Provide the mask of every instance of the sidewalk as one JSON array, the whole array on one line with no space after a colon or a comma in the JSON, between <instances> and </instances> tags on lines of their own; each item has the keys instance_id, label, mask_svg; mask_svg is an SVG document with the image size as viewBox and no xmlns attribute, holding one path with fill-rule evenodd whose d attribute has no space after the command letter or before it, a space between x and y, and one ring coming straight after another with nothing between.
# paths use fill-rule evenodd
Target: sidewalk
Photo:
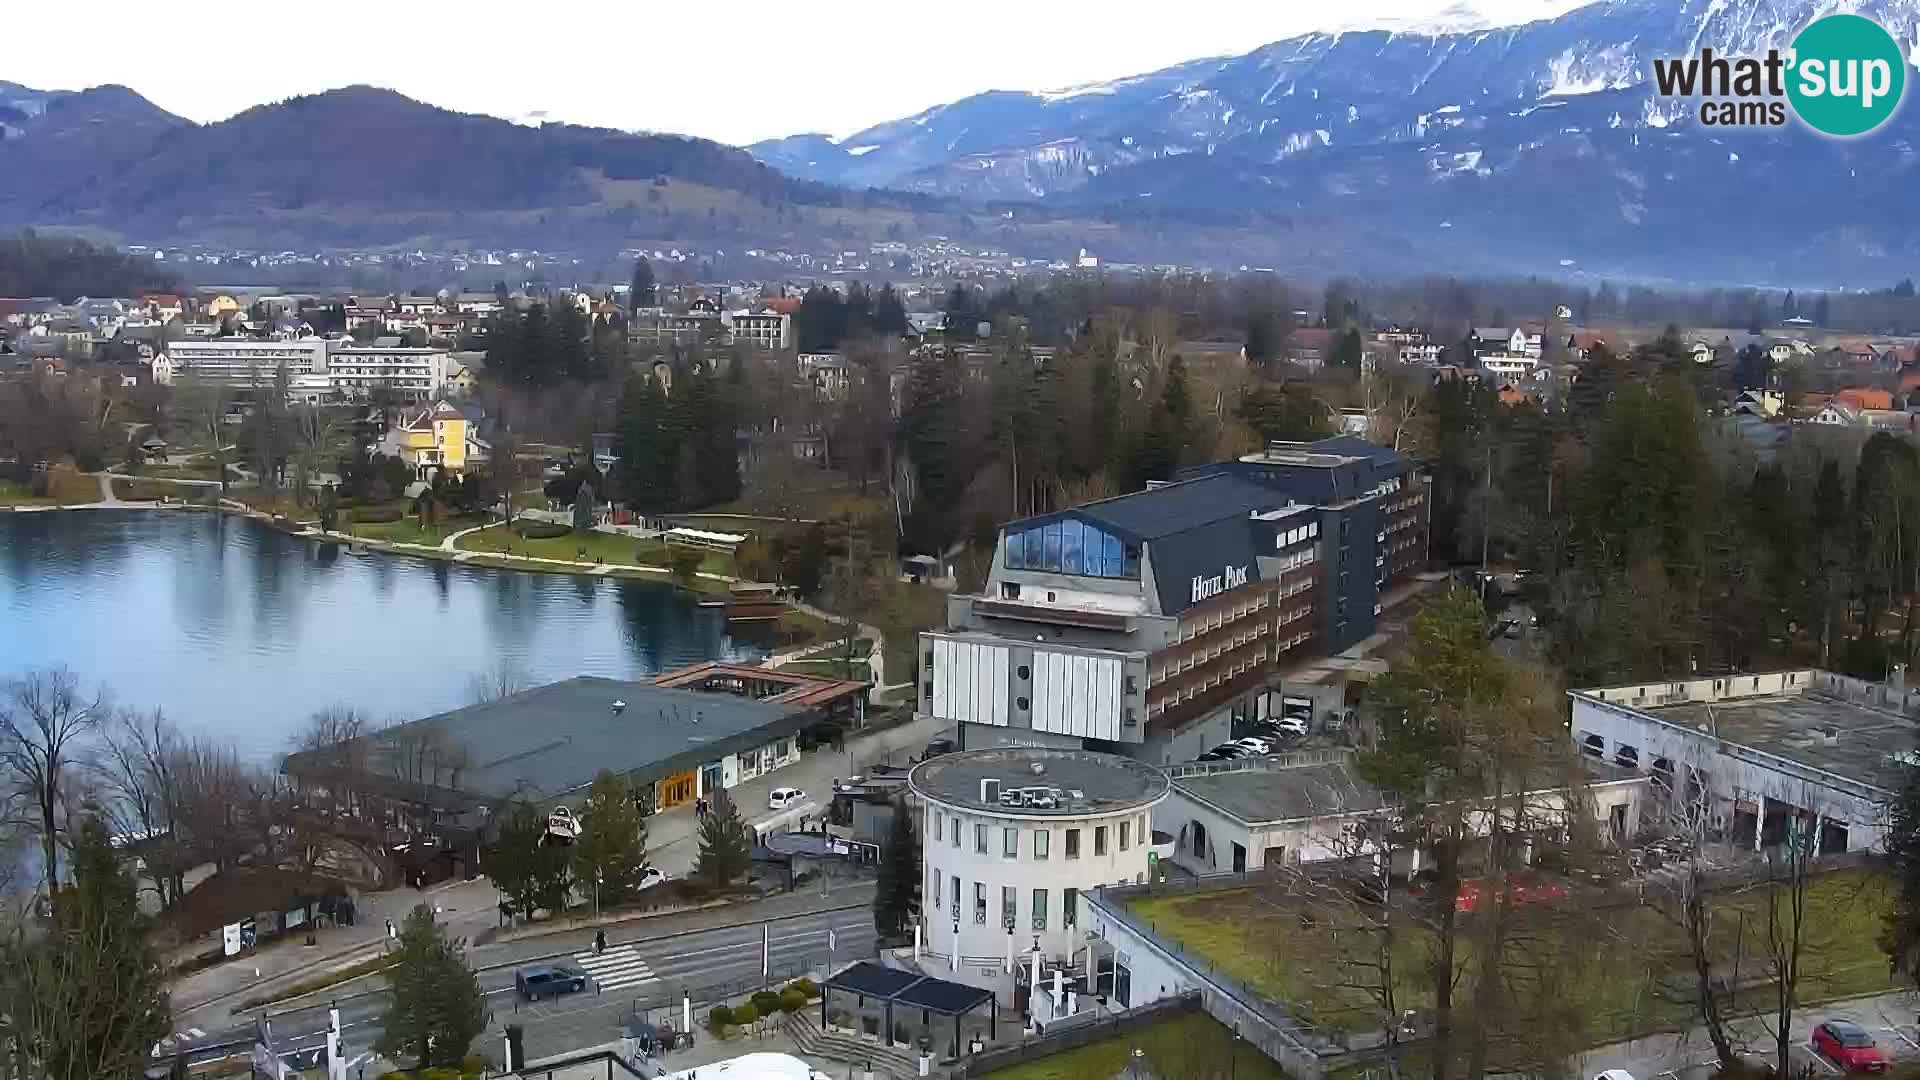
<instances>
[{"instance_id":1,"label":"sidewalk","mask_svg":"<svg viewBox=\"0 0 1920 1080\"><path fill-rule=\"evenodd\" d=\"M406 888L363 894L356 924L349 927L330 927L315 931L316 946L304 946L305 934L295 931L247 956L242 956L173 981L170 990L175 1014L181 1015L318 976L328 969L375 954L387 939L386 920L400 921L419 902L439 906L450 927L469 937L497 921L497 891L486 879L470 882L453 880L423 891Z\"/></svg>"}]
</instances>

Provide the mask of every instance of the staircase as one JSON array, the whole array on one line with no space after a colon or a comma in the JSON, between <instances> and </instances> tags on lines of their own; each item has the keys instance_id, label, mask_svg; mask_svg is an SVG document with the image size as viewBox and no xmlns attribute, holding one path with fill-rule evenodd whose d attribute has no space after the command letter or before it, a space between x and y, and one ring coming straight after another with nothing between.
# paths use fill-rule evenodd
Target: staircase
<instances>
[{"instance_id":1,"label":"staircase","mask_svg":"<svg viewBox=\"0 0 1920 1080\"><path fill-rule=\"evenodd\" d=\"M885 1071L897 1080L913 1080L919 1076L918 1055L904 1047L890 1048L857 1036L822 1031L807 1014L807 1009L787 1015L786 1031L803 1054L863 1067L870 1063L876 1072Z\"/></svg>"}]
</instances>

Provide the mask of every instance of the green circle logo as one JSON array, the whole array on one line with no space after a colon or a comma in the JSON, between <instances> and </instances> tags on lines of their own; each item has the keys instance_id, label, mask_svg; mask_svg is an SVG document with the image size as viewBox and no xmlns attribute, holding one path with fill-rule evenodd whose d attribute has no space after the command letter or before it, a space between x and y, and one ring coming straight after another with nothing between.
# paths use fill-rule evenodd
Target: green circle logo
<instances>
[{"instance_id":1,"label":"green circle logo","mask_svg":"<svg viewBox=\"0 0 1920 1080\"><path fill-rule=\"evenodd\" d=\"M1822 17L1804 28L1794 40L1787 87L1788 96L1797 115L1812 128L1827 135L1845 137L1869 133L1890 118L1903 96L1907 59L1899 43L1877 23L1860 15L1838 14Z\"/></svg>"}]
</instances>

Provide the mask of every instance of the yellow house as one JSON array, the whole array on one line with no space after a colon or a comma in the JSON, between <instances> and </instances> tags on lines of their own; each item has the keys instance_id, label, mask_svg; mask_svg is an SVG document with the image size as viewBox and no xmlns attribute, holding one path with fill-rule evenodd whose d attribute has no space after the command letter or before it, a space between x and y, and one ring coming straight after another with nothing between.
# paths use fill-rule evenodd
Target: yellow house
<instances>
[{"instance_id":1,"label":"yellow house","mask_svg":"<svg viewBox=\"0 0 1920 1080\"><path fill-rule=\"evenodd\" d=\"M213 297L206 301L203 309L206 315L217 321L225 315L242 311L242 305L234 298L228 295L221 294Z\"/></svg>"},{"instance_id":2,"label":"yellow house","mask_svg":"<svg viewBox=\"0 0 1920 1080\"><path fill-rule=\"evenodd\" d=\"M452 361L449 365L448 373L445 380L445 385L453 391L464 394L469 394L475 389L476 381L473 371L468 365Z\"/></svg>"},{"instance_id":3,"label":"yellow house","mask_svg":"<svg viewBox=\"0 0 1920 1080\"><path fill-rule=\"evenodd\" d=\"M412 468L420 479L428 480L436 468L457 476L485 459L486 447L477 438L467 417L457 408L442 399L408 417L396 430L398 456Z\"/></svg>"}]
</instances>

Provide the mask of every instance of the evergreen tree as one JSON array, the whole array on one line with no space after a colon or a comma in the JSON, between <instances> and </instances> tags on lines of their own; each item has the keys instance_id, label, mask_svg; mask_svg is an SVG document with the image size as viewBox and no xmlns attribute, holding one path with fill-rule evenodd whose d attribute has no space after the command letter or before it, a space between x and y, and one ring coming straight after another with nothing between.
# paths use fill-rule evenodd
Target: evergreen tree
<instances>
[{"instance_id":1,"label":"evergreen tree","mask_svg":"<svg viewBox=\"0 0 1920 1080\"><path fill-rule=\"evenodd\" d=\"M880 866L873 908L876 930L881 938L897 938L907 933L919 911L921 900L921 854L919 841L908 809L903 800L895 799L892 809L892 823Z\"/></svg>"},{"instance_id":2,"label":"evergreen tree","mask_svg":"<svg viewBox=\"0 0 1920 1080\"><path fill-rule=\"evenodd\" d=\"M1827 294L1822 293L1817 297L1810 317L1816 326L1824 328L1831 324L1830 301Z\"/></svg>"},{"instance_id":3,"label":"evergreen tree","mask_svg":"<svg viewBox=\"0 0 1920 1080\"><path fill-rule=\"evenodd\" d=\"M889 282L883 285L879 293L875 294L873 302L872 329L874 333L882 335L901 335L909 329L903 302Z\"/></svg>"},{"instance_id":4,"label":"evergreen tree","mask_svg":"<svg viewBox=\"0 0 1920 1080\"><path fill-rule=\"evenodd\" d=\"M629 310L656 306L656 285L654 273L649 261L644 255L637 259L634 267L629 298Z\"/></svg>"},{"instance_id":5,"label":"evergreen tree","mask_svg":"<svg viewBox=\"0 0 1920 1080\"><path fill-rule=\"evenodd\" d=\"M593 780L581 814L582 832L575 850L580 879L587 883L598 882L598 899L603 906L619 904L637 893L646 865L646 817L642 814L633 785L624 777L602 770Z\"/></svg>"},{"instance_id":6,"label":"evergreen tree","mask_svg":"<svg viewBox=\"0 0 1920 1080\"><path fill-rule=\"evenodd\" d=\"M597 496L591 483L582 483L579 488L572 506L573 528L576 535L583 537L592 531L594 512Z\"/></svg>"},{"instance_id":7,"label":"evergreen tree","mask_svg":"<svg viewBox=\"0 0 1920 1080\"><path fill-rule=\"evenodd\" d=\"M563 907L569 884L569 848L548 842L546 816L526 800L517 800L507 811L502 821L499 842L486 867L489 877L506 898L502 903L503 914L529 917L538 909L558 910Z\"/></svg>"},{"instance_id":8,"label":"evergreen tree","mask_svg":"<svg viewBox=\"0 0 1920 1080\"><path fill-rule=\"evenodd\" d=\"M463 940L449 939L435 920L432 908L424 904L415 907L402 924L393 965L385 973L392 995L375 1051L394 1061L410 1055L421 1068L458 1065L477 1036L483 1032L490 1017L477 979L466 963Z\"/></svg>"},{"instance_id":9,"label":"evergreen tree","mask_svg":"<svg viewBox=\"0 0 1920 1080\"><path fill-rule=\"evenodd\" d=\"M617 444L617 485L628 507L642 514L653 515L669 511L677 502L674 479L674 446L671 432L667 430L668 401L657 380L648 374L634 374L628 378L621 400Z\"/></svg>"},{"instance_id":10,"label":"evergreen tree","mask_svg":"<svg viewBox=\"0 0 1920 1080\"><path fill-rule=\"evenodd\" d=\"M719 789L711 798L707 814L700 823L698 833L699 847L695 872L698 877L717 888L726 888L747 873L750 864L753 838L732 799L724 789Z\"/></svg>"},{"instance_id":11,"label":"evergreen tree","mask_svg":"<svg viewBox=\"0 0 1920 1080\"><path fill-rule=\"evenodd\" d=\"M72 884L61 891L52 926L44 937L15 945L5 958L8 1025L22 1052L37 1058L32 1075L65 1080L140 1076L150 1061L150 1049L169 1029L169 1006L162 970L147 938L150 920L140 910L132 880L122 868L105 826L97 818L87 817L76 832L71 856Z\"/></svg>"},{"instance_id":12,"label":"evergreen tree","mask_svg":"<svg viewBox=\"0 0 1920 1080\"><path fill-rule=\"evenodd\" d=\"M1912 764L1913 756L1910 750L1901 764L1902 782L1890 807L1886 849L1893 873L1895 889L1893 901L1885 915L1879 941L1893 971L1920 985L1920 765Z\"/></svg>"},{"instance_id":13,"label":"evergreen tree","mask_svg":"<svg viewBox=\"0 0 1920 1080\"><path fill-rule=\"evenodd\" d=\"M1331 360L1333 366L1345 370L1356 371L1360 368L1364 354L1364 344L1360 331L1356 328L1351 327L1338 333L1333 346Z\"/></svg>"}]
</instances>

